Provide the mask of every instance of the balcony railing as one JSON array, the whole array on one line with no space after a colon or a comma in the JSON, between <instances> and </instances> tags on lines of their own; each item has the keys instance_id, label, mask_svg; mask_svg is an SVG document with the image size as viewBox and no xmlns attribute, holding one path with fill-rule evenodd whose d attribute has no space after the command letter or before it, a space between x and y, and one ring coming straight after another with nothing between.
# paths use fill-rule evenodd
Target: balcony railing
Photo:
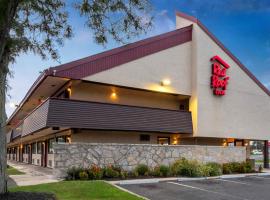
<instances>
[{"instance_id":1,"label":"balcony railing","mask_svg":"<svg viewBox=\"0 0 270 200\"><path fill-rule=\"evenodd\" d=\"M104 103L64 99L50 98L44 102L25 118L21 124L20 132L22 137L23 137L38 131L44 128L55 127L75 128L101 130L136 131L154 132L175 133L192 133L192 120L190 112L153 108L123 105Z\"/></svg>"}]
</instances>

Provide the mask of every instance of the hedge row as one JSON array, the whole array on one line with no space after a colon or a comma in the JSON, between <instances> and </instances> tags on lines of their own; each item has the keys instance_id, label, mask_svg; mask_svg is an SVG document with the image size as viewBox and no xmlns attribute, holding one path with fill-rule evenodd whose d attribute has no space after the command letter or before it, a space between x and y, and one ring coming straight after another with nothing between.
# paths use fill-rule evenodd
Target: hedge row
<instances>
[{"instance_id":1,"label":"hedge row","mask_svg":"<svg viewBox=\"0 0 270 200\"><path fill-rule=\"evenodd\" d=\"M226 163L222 165L217 163L212 162L205 164L200 163L194 160L188 160L183 158L176 161L169 166L163 165L158 166L152 169L144 164L139 164L133 171L129 172L122 169L121 167L110 165L102 168L95 165L93 165L88 168L78 168L74 167L69 169L68 168L66 180L94 180L115 178L120 179L132 178L141 177L157 177L178 176L197 177L201 177L218 176L223 174L242 173L249 173L253 172L252 166L249 162L245 162L239 163L238 162Z\"/></svg>"}]
</instances>

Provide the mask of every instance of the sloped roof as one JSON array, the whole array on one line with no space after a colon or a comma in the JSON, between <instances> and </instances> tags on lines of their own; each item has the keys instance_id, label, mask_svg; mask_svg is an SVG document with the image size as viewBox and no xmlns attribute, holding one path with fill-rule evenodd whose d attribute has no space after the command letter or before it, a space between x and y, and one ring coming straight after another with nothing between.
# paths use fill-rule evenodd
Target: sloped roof
<instances>
[{"instance_id":1,"label":"sloped roof","mask_svg":"<svg viewBox=\"0 0 270 200\"><path fill-rule=\"evenodd\" d=\"M187 27L186 27L153 37L149 38L133 43L101 53L68 63L49 69L50 74L57 76L69 78L74 79L80 79L97 73L120 65L140 58L163 50L173 47L192 40L192 25Z\"/></svg>"},{"instance_id":2,"label":"sloped roof","mask_svg":"<svg viewBox=\"0 0 270 200\"><path fill-rule=\"evenodd\" d=\"M246 67L240 62L238 58L237 58L221 43L206 27L196 18L192 16L186 14L182 12L176 11L176 15L183 18L191 21L192 22L197 24L212 40L237 64L252 80L267 94L270 96L270 92Z\"/></svg>"}]
</instances>

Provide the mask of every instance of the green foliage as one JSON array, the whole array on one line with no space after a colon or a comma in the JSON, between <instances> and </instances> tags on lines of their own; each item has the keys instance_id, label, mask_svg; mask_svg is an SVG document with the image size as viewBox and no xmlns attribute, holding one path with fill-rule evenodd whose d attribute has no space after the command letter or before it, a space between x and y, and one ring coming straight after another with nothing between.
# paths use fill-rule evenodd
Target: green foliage
<instances>
[{"instance_id":1,"label":"green foliage","mask_svg":"<svg viewBox=\"0 0 270 200\"><path fill-rule=\"evenodd\" d=\"M207 163L206 166L208 166L210 170L209 173L210 176L220 176L222 173L222 165L218 164L220 163L211 162L209 163Z\"/></svg>"},{"instance_id":2,"label":"green foliage","mask_svg":"<svg viewBox=\"0 0 270 200\"><path fill-rule=\"evenodd\" d=\"M121 190L103 181L59 181L61 182L54 183L42 184L27 186L23 186L8 188L11 193L18 191L31 192L35 192L52 193L56 195L56 200L142 200L142 199L131 194ZM31 200L26 198L21 197L20 200L26 199ZM44 198L38 198L41 199L46 199Z\"/></svg>"},{"instance_id":3,"label":"green foliage","mask_svg":"<svg viewBox=\"0 0 270 200\"><path fill-rule=\"evenodd\" d=\"M197 177L202 176L201 170L200 169L200 165L197 161L193 160L190 161L184 158L183 158L179 160L175 161L171 167L173 174L178 175L186 176L191 177Z\"/></svg>"},{"instance_id":4,"label":"green foliage","mask_svg":"<svg viewBox=\"0 0 270 200\"><path fill-rule=\"evenodd\" d=\"M259 165L259 173L262 173L263 171L263 169L262 165Z\"/></svg>"},{"instance_id":5,"label":"green foliage","mask_svg":"<svg viewBox=\"0 0 270 200\"><path fill-rule=\"evenodd\" d=\"M99 44L105 44L108 42L108 38L112 38L118 42L124 43L126 39L136 36L141 33L145 33L152 25L152 17L149 15L151 8L150 4L148 0L127 0L111 1L105 0L107 1L84 1L81 3L76 4L76 8L80 10L81 15L86 17L87 21L87 25L90 29L94 31L94 35L95 41Z\"/></svg>"},{"instance_id":6,"label":"green foliage","mask_svg":"<svg viewBox=\"0 0 270 200\"><path fill-rule=\"evenodd\" d=\"M233 172L232 171L231 164L229 163L224 163L222 167L224 168L222 168L223 170L223 174L232 174Z\"/></svg>"},{"instance_id":7,"label":"green foliage","mask_svg":"<svg viewBox=\"0 0 270 200\"><path fill-rule=\"evenodd\" d=\"M151 170L151 174L152 176L163 177L167 177L170 173L170 168L168 166L164 165L159 165L161 166L156 166L153 170L152 172Z\"/></svg>"},{"instance_id":8,"label":"green foliage","mask_svg":"<svg viewBox=\"0 0 270 200\"><path fill-rule=\"evenodd\" d=\"M25 1L8 1L0 5L0 10L4 10L0 20L0 25L6 28L0 27L1 32L0 35L6 35L5 41L0 40L0 61L2 61L2 57L5 53L10 61L14 61L16 57L21 53L32 52L39 55L44 59L48 57L58 60L59 57L57 49L63 45L65 39L71 38L72 34L72 28L68 21L69 13L67 12L71 9L79 12L86 21L86 25L93 33L93 37L96 43L104 45L107 43L109 38L119 42L123 43L131 38L143 33L150 29L152 25L152 18L149 14L151 10L151 3L147 0L136 1L138 0L98 1L91 0L87 1L73 1L72 6L67 8L66 1L62 0L29 0Z\"/></svg>"},{"instance_id":9,"label":"green foliage","mask_svg":"<svg viewBox=\"0 0 270 200\"><path fill-rule=\"evenodd\" d=\"M87 170L88 174L90 180L97 180L102 179L103 175L103 170L99 167L95 165L93 165Z\"/></svg>"},{"instance_id":10,"label":"green foliage","mask_svg":"<svg viewBox=\"0 0 270 200\"><path fill-rule=\"evenodd\" d=\"M81 171L80 173L79 171L79 176L80 180L88 180L88 173L85 171Z\"/></svg>"},{"instance_id":11,"label":"green foliage","mask_svg":"<svg viewBox=\"0 0 270 200\"><path fill-rule=\"evenodd\" d=\"M199 168L199 174L204 177L209 177L210 175L211 170L212 170L211 166L205 165L200 165Z\"/></svg>"},{"instance_id":12,"label":"green foliage","mask_svg":"<svg viewBox=\"0 0 270 200\"><path fill-rule=\"evenodd\" d=\"M118 178L120 174L113 166L108 166L104 168L103 171L103 176L106 178Z\"/></svg>"},{"instance_id":13,"label":"green foliage","mask_svg":"<svg viewBox=\"0 0 270 200\"><path fill-rule=\"evenodd\" d=\"M135 168L135 172L139 173L137 174L141 176L148 175L149 169L150 168L146 165L144 164L140 164Z\"/></svg>"},{"instance_id":14,"label":"green foliage","mask_svg":"<svg viewBox=\"0 0 270 200\"><path fill-rule=\"evenodd\" d=\"M84 169L80 167L73 167L67 170L67 175L66 179L69 180L76 180L80 179L80 172L84 171Z\"/></svg>"},{"instance_id":15,"label":"green foliage","mask_svg":"<svg viewBox=\"0 0 270 200\"><path fill-rule=\"evenodd\" d=\"M253 167L252 169L252 164L249 162L241 162L243 163L236 162L232 162L230 163L224 163L223 166L223 172L224 174L239 173L250 173L254 171Z\"/></svg>"}]
</instances>

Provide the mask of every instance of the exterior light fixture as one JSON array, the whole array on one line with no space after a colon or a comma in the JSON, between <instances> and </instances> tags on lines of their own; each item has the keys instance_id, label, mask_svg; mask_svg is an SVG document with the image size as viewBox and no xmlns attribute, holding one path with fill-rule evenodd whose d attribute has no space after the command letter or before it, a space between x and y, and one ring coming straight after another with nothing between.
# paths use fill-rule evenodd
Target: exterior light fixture
<instances>
[{"instance_id":1,"label":"exterior light fixture","mask_svg":"<svg viewBox=\"0 0 270 200\"><path fill-rule=\"evenodd\" d=\"M71 143L71 137L69 135L67 138L67 141L70 145Z\"/></svg>"},{"instance_id":2,"label":"exterior light fixture","mask_svg":"<svg viewBox=\"0 0 270 200\"><path fill-rule=\"evenodd\" d=\"M67 90L71 96L71 91L72 91L70 86L69 88L68 86Z\"/></svg>"},{"instance_id":3,"label":"exterior light fixture","mask_svg":"<svg viewBox=\"0 0 270 200\"><path fill-rule=\"evenodd\" d=\"M112 100L116 100L117 98L117 93L114 91L113 91L110 96L110 97Z\"/></svg>"},{"instance_id":4,"label":"exterior light fixture","mask_svg":"<svg viewBox=\"0 0 270 200\"><path fill-rule=\"evenodd\" d=\"M167 86L171 84L171 83L170 79L165 79L161 81L161 86Z\"/></svg>"}]
</instances>

